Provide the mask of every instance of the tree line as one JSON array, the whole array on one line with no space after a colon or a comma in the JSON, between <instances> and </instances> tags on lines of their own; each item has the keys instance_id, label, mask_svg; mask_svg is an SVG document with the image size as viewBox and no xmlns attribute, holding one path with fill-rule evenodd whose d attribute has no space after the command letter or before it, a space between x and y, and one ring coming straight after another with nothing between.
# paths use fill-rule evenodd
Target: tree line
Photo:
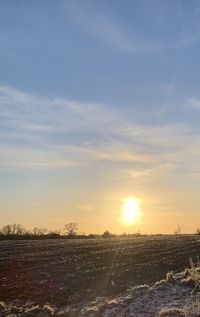
<instances>
[{"instance_id":1,"label":"tree line","mask_svg":"<svg viewBox=\"0 0 200 317\"><path fill-rule=\"evenodd\" d=\"M142 234L139 232L130 234L124 233L118 235L114 234L107 230L100 234L89 234L87 235L78 233L78 223L74 222L69 223L65 224L62 230L49 230L45 228L40 228L36 227L31 230L27 230L25 227L20 224L15 223L6 225L0 228L0 240L13 239L48 239L71 238L99 238L101 237L105 239L108 238L123 238L134 237L145 236L148 234ZM174 232L175 235L181 235L181 230L179 225L178 227ZM200 236L200 228L196 228L196 234ZM155 235L163 236L164 235L160 233Z\"/></svg>"},{"instance_id":2,"label":"tree line","mask_svg":"<svg viewBox=\"0 0 200 317\"><path fill-rule=\"evenodd\" d=\"M71 222L64 225L62 230L49 230L45 228L40 228L36 227L31 230L27 230L25 227L20 224L15 223L6 225L0 228L0 240L4 240L8 239L12 240L19 239L17 240L28 239L52 239L73 238L105 238L103 239L110 238L116 238L118 237L123 238L130 237L139 236L143 235L139 233L128 234L124 233L120 235L118 235L114 234L107 230L105 231L101 234L82 234L78 233L78 223L74 222Z\"/></svg>"},{"instance_id":3,"label":"tree line","mask_svg":"<svg viewBox=\"0 0 200 317\"><path fill-rule=\"evenodd\" d=\"M60 231L62 230L54 230L56 231L45 229L47 228L40 228L36 227L31 230L27 230L25 227L20 224L14 223L15 224L10 224L3 226L0 230L0 239L22 239L52 238L58 238L65 237L72 238L76 236L78 228L78 224L74 222L72 222L64 225L62 232Z\"/></svg>"}]
</instances>

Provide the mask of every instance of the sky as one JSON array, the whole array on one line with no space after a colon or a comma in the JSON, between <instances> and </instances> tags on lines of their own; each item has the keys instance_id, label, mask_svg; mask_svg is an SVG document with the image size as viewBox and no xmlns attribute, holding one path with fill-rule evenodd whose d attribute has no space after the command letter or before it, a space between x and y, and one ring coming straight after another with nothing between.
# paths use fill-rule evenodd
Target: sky
<instances>
[{"instance_id":1,"label":"sky","mask_svg":"<svg viewBox=\"0 0 200 317\"><path fill-rule=\"evenodd\" d=\"M191 0L109 0L59 1L48 0L20 1L7 0L0 3L0 225L19 223L30 229L36 226L61 230L66 223L77 222L81 233L101 233L107 230L116 233L173 233L179 225L183 232L195 232L200 225L200 88L200 2ZM122 205L125 197L135 197L140 203L141 219L130 224L121 222Z\"/></svg>"}]
</instances>

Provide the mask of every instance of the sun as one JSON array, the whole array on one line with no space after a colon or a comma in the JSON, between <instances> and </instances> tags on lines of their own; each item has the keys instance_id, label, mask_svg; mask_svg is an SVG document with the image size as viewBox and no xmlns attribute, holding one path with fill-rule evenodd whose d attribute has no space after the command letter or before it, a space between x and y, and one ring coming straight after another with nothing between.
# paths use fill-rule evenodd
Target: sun
<instances>
[{"instance_id":1,"label":"sun","mask_svg":"<svg viewBox=\"0 0 200 317\"><path fill-rule=\"evenodd\" d=\"M122 207L123 219L126 224L131 224L137 222L137 221L140 217L141 213L140 208L140 202L137 198L131 197L127 197L126 199L125 197Z\"/></svg>"}]
</instances>

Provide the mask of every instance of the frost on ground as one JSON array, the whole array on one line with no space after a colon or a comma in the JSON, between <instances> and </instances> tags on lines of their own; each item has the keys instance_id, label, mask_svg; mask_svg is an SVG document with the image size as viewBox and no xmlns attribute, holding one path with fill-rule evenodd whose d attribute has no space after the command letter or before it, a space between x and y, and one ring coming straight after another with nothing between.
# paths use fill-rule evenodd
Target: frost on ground
<instances>
[{"instance_id":1,"label":"frost on ground","mask_svg":"<svg viewBox=\"0 0 200 317\"><path fill-rule=\"evenodd\" d=\"M189 317L196 317L200 316L200 300L199 291L200 271L199 267L191 263L191 268L181 273L173 274L172 272L167 274L166 278L157 282L153 286L145 285L141 285L133 287L127 290L127 292L119 296L113 298L109 297L98 297L93 301L89 303L85 303L82 307L76 305L59 308L48 305L48 303L44 305L37 305L31 302L24 304L17 300L9 304L9 303L0 302L0 316L18 317L16 316L31 317L56 316L65 317L138 317L148 317L152 316L165 317L178 317L182 316Z\"/></svg>"}]
</instances>

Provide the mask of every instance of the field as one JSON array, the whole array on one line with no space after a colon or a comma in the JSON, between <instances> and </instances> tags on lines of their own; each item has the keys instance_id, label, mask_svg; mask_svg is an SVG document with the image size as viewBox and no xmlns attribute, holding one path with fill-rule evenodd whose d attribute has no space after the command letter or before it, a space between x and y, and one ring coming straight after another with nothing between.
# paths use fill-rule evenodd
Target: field
<instances>
[{"instance_id":1,"label":"field","mask_svg":"<svg viewBox=\"0 0 200 317\"><path fill-rule=\"evenodd\" d=\"M38 304L47 303L57 306L76 304L82 304L99 296L114 296L124 291L131 286L146 283L150 284L162 278L167 272L172 270L175 272L181 271L188 266L189 258L196 259L200 252L200 241L198 236L186 235L175 236L151 236L122 239L58 240L22 241L0 241L0 300L7 303L17 299L24 303L30 301Z\"/></svg>"}]
</instances>

